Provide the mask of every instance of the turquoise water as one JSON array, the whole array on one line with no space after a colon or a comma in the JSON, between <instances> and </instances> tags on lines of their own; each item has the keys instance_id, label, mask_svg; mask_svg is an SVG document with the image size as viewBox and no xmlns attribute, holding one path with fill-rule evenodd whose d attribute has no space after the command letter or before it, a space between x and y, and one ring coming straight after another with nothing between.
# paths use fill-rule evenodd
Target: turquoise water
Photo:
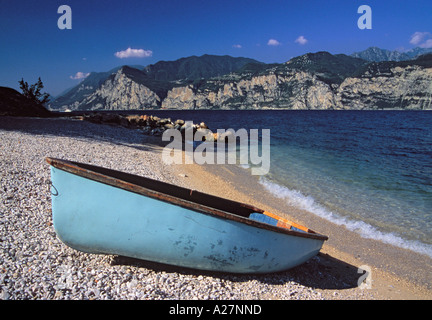
<instances>
[{"instance_id":1,"label":"turquoise water","mask_svg":"<svg viewBox=\"0 0 432 320\"><path fill-rule=\"evenodd\" d=\"M212 130L233 128L260 129L271 129L271 164L269 173L261 177L260 182L270 191L289 202L368 237L426 254L432 257L432 112L413 111L270 111L169 111L161 113L186 120L205 121Z\"/></svg>"}]
</instances>

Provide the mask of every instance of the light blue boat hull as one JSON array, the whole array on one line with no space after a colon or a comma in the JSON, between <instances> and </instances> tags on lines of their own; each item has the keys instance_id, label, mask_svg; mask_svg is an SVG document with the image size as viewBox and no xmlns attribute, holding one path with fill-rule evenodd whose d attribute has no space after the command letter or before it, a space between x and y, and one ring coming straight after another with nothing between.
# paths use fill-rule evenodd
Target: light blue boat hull
<instances>
[{"instance_id":1,"label":"light blue boat hull","mask_svg":"<svg viewBox=\"0 0 432 320\"><path fill-rule=\"evenodd\" d=\"M89 253L119 255L189 268L238 273L261 273L276 272L288 269L303 263L318 253L325 239L303 237L261 228L258 224L249 224L202 212L174 204L90 179L51 166L53 224L58 237L67 245L77 250Z\"/></svg>"}]
</instances>

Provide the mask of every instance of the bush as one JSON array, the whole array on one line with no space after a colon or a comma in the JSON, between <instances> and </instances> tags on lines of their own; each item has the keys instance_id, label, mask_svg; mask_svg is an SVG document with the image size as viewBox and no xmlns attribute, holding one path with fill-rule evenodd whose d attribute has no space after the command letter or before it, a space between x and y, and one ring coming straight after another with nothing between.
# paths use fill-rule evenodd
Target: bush
<instances>
[{"instance_id":1,"label":"bush","mask_svg":"<svg viewBox=\"0 0 432 320\"><path fill-rule=\"evenodd\" d=\"M49 100L49 94L47 93L43 93L42 95L41 91L44 87L40 77L39 77L38 81L34 84L29 87L28 83L23 80L19 81L20 87L24 96L36 103L41 105L45 105Z\"/></svg>"}]
</instances>

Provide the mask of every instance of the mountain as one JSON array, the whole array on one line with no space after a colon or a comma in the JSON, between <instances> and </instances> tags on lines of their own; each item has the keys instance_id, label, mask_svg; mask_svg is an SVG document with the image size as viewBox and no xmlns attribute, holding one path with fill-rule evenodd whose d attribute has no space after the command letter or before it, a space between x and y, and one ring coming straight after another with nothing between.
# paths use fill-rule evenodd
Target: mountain
<instances>
[{"instance_id":1,"label":"mountain","mask_svg":"<svg viewBox=\"0 0 432 320\"><path fill-rule=\"evenodd\" d=\"M334 104L332 93L333 87L339 85L344 79L352 74L359 68L368 64L365 60L344 55L333 55L327 52L319 52L315 53L309 53L292 59L285 63L279 64L264 64L250 63L237 71L224 76L208 79L204 82L186 86L179 86L170 90L162 103L162 108L187 109L251 109L274 108L304 109L313 108L331 108Z\"/></svg>"},{"instance_id":2,"label":"mountain","mask_svg":"<svg viewBox=\"0 0 432 320\"><path fill-rule=\"evenodd\" d=\"M113 73L110 73L105 79L105 75L98 81L99 74L93 79L97 85L93 87L87 87L85 83L81 83L78 87L73 89L71 93L75 97L80 97L76 100L71 99L69 104L65 104L63 98L58 98L53 104L57 103L60 108L66 108L70 110L118 110L141 109L152 109L159 108L162 100L166 95L167 91L172 88L175 84L169 82L154 80L148 77L145 72L127 66L123 66Z\"/></svg>"},{"instance_id":3,"label":"mountain","mask_svg":"<svg viewBox=\"0 0 432 320\"><path fill-rule=\"evenodd\" d=\"M64 92L60 94L51 102L50 107L56 109L55 105L56 106L63 105L69 105L73 104L77 101L81 101L87 96L94 92L98 87L100 87L107 78L118 71L123 66L112 69L106 72L92 72L83 80L77 85L73 87L68 89ZM145 68L139 65L129 66L132 68Z\"/></svg>"},{"instance_id":4,"label":"mountain","mask_svg":"<svg viewBox=\"0 0 432 320\"><path fill-rule=\"evenodd\" d=\"M401 52L396 50L392 51L384 49L381 49L377 47L372 47L360 52L356 52L351 55L353 57L360 58L365 60L374 62L389 61L399 61L410 60L415 59L420 56L432 52L432 48L415 48L405 52Z\"/></svg>"},{"instance_id":5,"label":"mountain","mask_svg":"<svg viewBox=\"0 0 432 320\"><path fill-rule=\"evenodd\" d=\"M306 55L292 59L288 63L263 66L246 66L240 71L223 77L209 79L203 84L178 87L171 89L162 103L162 108L183 109L273 109L279 108L290 109L345 109L352 110L375 109L432 109L432 54L421 56L415 60L396 62L389 61L370 63L360 60L353 60L343 56L326 53L319 53ZM347 64L339 66L343 62Z\"/></svg>"},{"instance_id":6,"label":"mountain","mask_svg":"<svg viewBox=\"0 0 432 320\"><path fill-rule=\"evenodd\" d=\"M155 64L147 66L144 70L149 77L155 80L165 81L188 80L195 80L203 78L205 79L224 75L237 70L249 63L260 63L253 59L240 57L236 58L229 56L202 55L201 57L193 56L172 61L160 61Z\"/></svg>"},{"instance_id":7,"label":"mountain","mask_svg":"<svg viewBox=\"0 0 432 320\"><path fill-rule=\"evenodd\" d=\"M371 62L361 58L340 54L333 55L327 52L315 52L296 57L284 63L265 64L251 59L225 56L211 56L191 57L169 62L162 61L141 69L124 66L105 73L93 73L85 80L65 95L56 99L53 104L56 109L87 110L187 109L309 109L432 109L432 54L422 55L412 60ZM424 51L418 50L416 54Z\"/></svg>"},{"instance_id":8,"label":"mountain","mask_svg":"<svg viewBox=\"0 0 432 320\"><path fill-rule=\"evenodd\" d=\"M346 79L339 87L337 91L337 98L341 106L348 106L355 109L403 109L432 110L432 54L421 55L415 60L374 62L360 69L351 77Z\"/></svg>"},{"instance_id":9,"label":"mountain","mask_svg":"<svg viewBox=\"0 0 432 320\"><path fill-rule=\"evenodd\" d=\"M64 94L59 96L50 103L50 108L56 109L56 106L60 106L63 105L68 106L76 102L76 101L80 101L90 94L103 83L106 79L112 72L91 72L89 76L88 76L76 86L70 89Z\"/></svg>"},{"instance_id":10,"label":"mountain","mask_svg":"<svg viewBox=\"0 0 432 320\"><path fill-rule=\"evenodd\" d=\"M104 106L104 102L109 95L114 100L113 93L109 94L106 88L113 88L113 81L129 79L134 83L139 85L139 89L128 93L134 96L134 103L128 104L125 99L128 94L124 95L121 99L125 104L117 107L123 109L134 108L132 109L155 108L160 107L161 102L166 96L168 90L180 84L190 83L196 80L209 78L215 76L220 76L238 69L249 63L260 63L254 59L244 58L236 58L229 56L204 55L199 57L195 56L179 59L175 61L161 61L155 64L140 68L129 66L118 67L106 72L93 72L85 79L76 86L72 88L64 94L58 97L50 104L50 108L54 110L63 110L67 109L71 110L112 109L112 106ZM138 98L139 92L147 90L144 87L154 92L157 97L152 97L150 102L145 99Z\"/></svg>"},{"instance_id":11,"label":"mountain","mask_svg":"<svg viewBox=\"0 0 432 320\"><path fill-rule=\"evenodd\" d=\"M309 53L289 60L286 64L289 67L316 74L319 78L328 83L340 83L347 77L354 73L359 68L367 64L367 62L363 59L340 54L333 55L327 52L319 52L315 53Z\"/></svg>"}]
</instances>

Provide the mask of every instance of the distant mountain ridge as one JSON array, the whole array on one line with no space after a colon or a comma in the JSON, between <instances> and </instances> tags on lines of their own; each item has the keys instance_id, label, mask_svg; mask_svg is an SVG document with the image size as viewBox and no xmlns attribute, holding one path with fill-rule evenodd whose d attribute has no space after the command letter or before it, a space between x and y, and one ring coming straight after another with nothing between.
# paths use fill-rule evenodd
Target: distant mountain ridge
<instances>
[{"instance_id":1,"label":"distant mountain ridge","mask_svg":"<svg viewBox=\"0 0 432 320\"><path fill-rule=\"evenodd\" d=\"M405 52L401 52L396 50L392 51L385 49L381 49L377 47L369 47L368 49L358 52L351 54L351 56L373 62L390 61L400 61L416 59L420 56L428 53L432 53L432 48L420 48L418 47Z\"/></svg>"},{"instance_id":2,"label":"distant mountain ridge","mask_svg":"<svg viewBox=\"0 0 432 320\"><path fill-rule=\"evenodd\" d=\"M208 79L205 83L173 88L162 102L162 108L169 109L282 109L303 110L307 109L326 110L402 109L432 109L432 54L422 56L415 60L397 62L387 61L373 63L344 55L332 55L326 52L317 52L297 57L284 64L273 64L264 66L246 65L242 70L217 78Z\"/></svg>"},{"instance_id":3,"label":"distant mountain ridge","mask_svg":"<svg viewBox=\"0 0 432 320\"><path fill-rule=\"evenodd\" d=\"M291 59L285 63L266 64L252 59L205 55L198 57L194 56L173 61L164 61L139 69L128 66L124 66L102 73L91 73L85 80L52 103L50 108L58 110L94 110L169 109L251 109L274 108L301 109L378 109L382 108L425 109L431 108L432 85L432 54L417 56L426 51L419 48L408 53L419 58L399 61L389 61L403 58L389 51L370 47L359 56L367 55L364 59L354 55L332 54L325 52L308 53ZM367 59L386 60L375 62Z\"/></svg>"},{"instance_id":4,"label":"distant mountain ridge","mask_svg":"<svg viewBox=\"0 0 432 320\"><path fill-rule=\"evenodd\" d=\"M286 65L292 68L296 68L304 71L313 72L323 79L330 83L340 83L347 77L354 73L359 68L367 63L364 59L348 56L344 54L339 54L333 55L327 52L319 52L315 53L309 53L292 59L285 63Z\"/></svg>"},{"instance_id":5,"label":"distant mountain ridge","mask_svg":"<svg viewBox=\"0 0 432 320\"><path fill-rule=\"evenodd\" d=\"M160 61L155 64L144 67L138 70L136 66L126 66L117 67L106 72L93 72L80 83L52 101L50 107L53 109L64 109L75 110L98 109L103 108L104 98L94 96L95 92L108 82L113 81L118 73L122 73L133 82L146 87L156 93L158 97L157 101L163 100L169 90L176 86L186 84L198 80L223 75L235 71L240 68L249 63L262 63L254 59L238 57L209 55L203 55L199 57L193 56L172 61ZM150 107L155 108L161 105L160 103L155 106L153 102ZM145 101L145 99L137 99L141 101ZM135 108L140 107L135 104Z\"/></svg>"},{"instance_id":6,"label":"distant mountain ridge","mask_svg":"<svg viewBox=\"0 0 432 320\"><path fill-rule=\"evenodd\" d=\"M90 94L100 86L101 86L106 79L113 73L118 71L122 67L118 67L113 69L106 72L92 72L83 80L79 84L74 87L67 90L62 94L56 97L52 102L50 106L55 108L56 106L63 105L69 105L77 101L83 100L85 96Z\"/></svg>"},{"instance_id":7,"label":"distant mountain ridge","mask_svg":"<svg viewBox=\"0 0 432 320\"><path fill-rule=\"evenodd\" d=\"M203 79L225 75L226 74L237 70L249 63L261 63L253 59L240 57L235 58L227 55L223 56L207 55L197 56L193 56L172 61L160 61L155 64L147 66L143 70L149 78L156 80L163 81L192 80Z\"/></svg>"}]
</instances>

